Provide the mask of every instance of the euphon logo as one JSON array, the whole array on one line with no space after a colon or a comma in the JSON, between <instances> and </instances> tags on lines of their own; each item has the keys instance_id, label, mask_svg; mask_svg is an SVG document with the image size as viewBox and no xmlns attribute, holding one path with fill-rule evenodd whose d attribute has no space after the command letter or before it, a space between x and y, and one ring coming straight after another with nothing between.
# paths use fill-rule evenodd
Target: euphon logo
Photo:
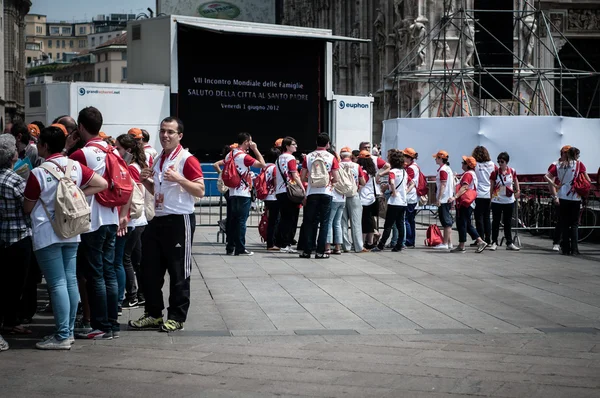
<instances>
[{"instance_id":1,"label":"euphon logo","mask_svg":"<svg viewBox=\"0 0 600 398\"><path fill-rule=\"evenodd\" d=\"M343 100L339 102L339 108L342 109L349 108L360 109L364 109L369 108L369 105L367 104L353 103L346 103Z\"/></svg>"}]
</instances>

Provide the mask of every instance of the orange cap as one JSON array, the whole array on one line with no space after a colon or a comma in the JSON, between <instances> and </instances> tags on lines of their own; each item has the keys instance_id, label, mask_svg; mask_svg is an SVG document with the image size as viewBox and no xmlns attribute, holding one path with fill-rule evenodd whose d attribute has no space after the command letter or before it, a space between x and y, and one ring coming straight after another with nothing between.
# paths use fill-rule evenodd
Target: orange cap
<instances>
[{"instance_id":1,"label":"orange cap","mask_svg":"<svg viewBox=\"0 0 600 398\"><path fill-rule=\"evenodd\" d=\"M101 131L102 132L99 132L98 136L103 139L109 138L105 133Z\"/></svg>"},{"instance_id":2,"label":"orange cap","mask_svg":"<svg viewBox=\"0 0 600 398\"><path fill-rule=\"evenodd\" d=\"M562 153L569 151L572 147L573 146L567 145L566 145L562 147L560 151Z\"/></svg>"},{"instance_id":3,"label":"orange cap","mask_svg":"<svg viewBox=\"0 0 600 398\"><path fill-rule=\"evenodd\" d=\"M238 148L239 145L236 143L234 143L230 145L230 149L234 149Z\"/></svg>"},{"instance_id":4,"label":"orange cap","mask_svg":"<svg viewBox=\"0 0 600 398\"><path fill-rule=\"evenodd\" d=\"M36 138L38 138L40 134L40 131L38 126L34 124L30 124L29 123L28 128L30 135Z\"/></svg>"},{"instance_id":5,"label":"orange cap","mask_svg":"<svg viewBox=\"0 0 600 398\"><path fill-rule=\"evenodd\" d=\"M462 156L463 161L466 163L469 168L473 169L476 167L477 163L477 162L474 157L464 156Z\"/></svg>"},{"instance_id":6,"label":"orange cap","mask_svg":"<svg viewBox=\"0 0 600 398\"><path fill-rule=\"evenodd\" d=\"M448 159L449 157L448 153L442 149L435 154L433 154L433 158L437 158Z\"/></svg>"},{"instance_id":7,"label":"orange cap","mask_svg":"<svg viewBox=\"0 0 600 398\"><path fill-rule=\"evenodd\" d=\"M371 154L370 152L366 150L361 150L363 151L360 151L358 158L371 158Z\"/></svg>"},{"instance_id":8,"label":"orange cap","mask_svg":"<svg viewBox=\"0 0 600 398\"><path fill-rule=\"evenodd\" d=\"M417 157L417 152L412 148L407 147L401 152L405 153L403 154L410 157L414 159L415 158Z\"/></svg>"},{"instance_id":9,"label":"orange cap","mask_svg":"<svg viewBox=\"0 0 600 398\"><path fill-rule=\"evenodd\" d=\"M56 124L52 124L51 127L55 127L60 129L64 133L65 137L68 136L68 133L65 126L61 124L55 123Z\"/></svg>"},{"instance_id":10,"label":"orange cap","mask_svg":"<svg viewBox=\"0 0 600 398\"><path fill-rule=\"evenodd\" d=\"M352 153L352 149L350 147L346 146L346 147L341 148L340 153L350 153L350 154Z\"/></svg>"},{"instance_id":11,"label":"orange cap","mask_svg":"<svg viewBox=\"0 0 600 398\"><path fill-rule=\"evenodd\" d=\"M141 129L137 128L130 128L128 132L129 135L133 136L134 139L142 139L143 137L143 135Z\"/></svg>"},{"instance_id":12,"label":"orange cap","mask_svg":"<svg viewBox=\"0 0 600 398\"><path fill-rule=\"evenodd\" d=\"M279 138L275 141L274 146L275 147L280 147L282 146L283 138Z\"/></svg>"}]
</instances>

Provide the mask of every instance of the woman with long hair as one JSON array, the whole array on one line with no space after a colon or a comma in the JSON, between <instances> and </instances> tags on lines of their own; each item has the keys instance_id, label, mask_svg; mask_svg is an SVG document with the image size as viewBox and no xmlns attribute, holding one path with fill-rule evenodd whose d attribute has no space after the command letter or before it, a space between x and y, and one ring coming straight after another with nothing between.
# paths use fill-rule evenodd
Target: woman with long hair
<instances>
[{"instance_id":1,"label":"woman with long hair","mask_svg":"<svg viewBox=\"0 0 600 398\"><path fill-rule=\"evenodd\" d=\"M491 185L490 180L491 173L495 171L496 167L491 160L488 150L483 146L476 146L472 153L472 157L476 160L477 164L474 170L477 178L477 187L476 185L477 196L475 203L474 215L477 232L488 245L491 243L490 237L491 233L490 212L491 205L490 190Z\"/></svg>"},{"instance_id":2,"label":"woman with long hair","mask_svg":"<svg viewBox=\"0 0 600 398\"><path fill-rule=\"evenodd\" d=\"M140 217L129 221L126 235L117 237L115 245L115 267L117 271L119 290L119 299L123 308L136 308L145 303L143 292L141 263L142 250L141 243L141 236L148 223L144 211ZM141 170L148 167L143 144L128 134L122 134L116 138L116 147L123 158L130 158L129 172L143 195L145 189L140 180Z\"/></svg>"},{"instance_id":3,"label":"woman with long hair","mask_svg":"<svg viewBox=\"0 0 600 398\"><path fill-rule=\"evenodd\" d=\"M571 147L567 152L564 160L557 164L551 166L548 173L545 177L547 181L558 194L554 197L555 203L559 205L559 219L562 229L561 254L566 255L579 255L578 244L578 230L579 214L582 197L577 193L573 187L573 183L582 175L589 183L591 181L584 164L579 159L580 152L578 148Z\"/></svg>"},{"instance_id":4,"label":"woman with long hair","mask_svg":"<svg viewBox=\"0 0 600 398\"><path fill-rule=\"evenodd\" d=\"M379 212L376 194L376 178L377 170L371 156L370 152L366 150L362 150L359 155L357 161L358 165L362 167L365 173L365 184L359 192L361 203L363 207L362 218L362 227L364 247L369 250L375 247L373 243L375 228L375 221L374 217L377 217Z\"/></svg>"}]
</instances>

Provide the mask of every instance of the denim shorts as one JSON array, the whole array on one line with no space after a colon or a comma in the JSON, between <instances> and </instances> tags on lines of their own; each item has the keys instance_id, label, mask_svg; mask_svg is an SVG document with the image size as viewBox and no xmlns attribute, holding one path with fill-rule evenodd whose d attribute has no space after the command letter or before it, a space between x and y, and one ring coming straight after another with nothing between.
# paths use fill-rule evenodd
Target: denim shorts
<instances>
[{"instance_id":1,"label":"denim shorts","mask_svg":"<svg viewBox=\"0 0 600 398\"><path fill-rule=\"evenodd\" d=\"M451 203L443 203L445 204L441 204L438 208L438 216L442 227L451 227L453 223L453 221L452 217L450 213L451 207Z\"/></svg>"}]
</instances>

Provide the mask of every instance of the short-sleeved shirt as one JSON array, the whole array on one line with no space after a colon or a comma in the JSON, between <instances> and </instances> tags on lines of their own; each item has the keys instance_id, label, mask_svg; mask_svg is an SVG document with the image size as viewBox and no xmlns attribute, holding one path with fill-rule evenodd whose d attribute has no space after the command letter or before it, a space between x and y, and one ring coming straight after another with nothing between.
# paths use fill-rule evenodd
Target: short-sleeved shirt
<instances>
[{"instance_id":1,"label":"short-sleeved shirt","mask_svg":"<svg viewBox=\"0 0 600 398\"><path fill-rule=\"evenodd\" d=\"M459 185L461 187L465 185L467 186L469 190L476 190L477 188L478 182L477 177L474 170L469 170L463 174L460 180ZM471 202L471 207L475 208L475 201Z\"/></svg>"},{"instance_id":2,"label":"short-sleeved shirt","mask_svg":"<svg viewBox=\"0 0 600 398\"><path fill-rule=\"evenodd\" d=\"M293 155L285 153L279 156L275 164L277 172L276 173L276 186L275 193L278 194L285 193L287 188L286 181L288 181L292 178L290 173L298 171L297 162Z\"/></svg>"},{"instance_id":3,"label":"short-sleeved shirt","mask_svg":"<svg viewBox=\"0 0 600 398\"><path fill-rule=\"evenodd\" d=\"M152 168L154 163L154 158L155 160L158 156L158 152L150 145L149 144L145 144L143 148L146 156L146 160L149 167Z\"/></svg>"},{"instance_id":4,"label":"short-sleeved shirt","mask_svg":"<svg viewBox=\"0 0 600 398\"><path fill-rule=\"evenodd\" d=\"M239 187L229 188L229 196L251 197L252 179L251 168L257 160L239 149L233 149L225 158L226 163L233 155L236 168L241 176Z\"/></svg>"},{"instance_id":5,"label":"short-sleeved shirt","mask_svg":"<svg viewBox=\"0 0 600 398\"><path fill-rule=\"evenodd\" d=\"M572 184L578 174L585 173L587 172L585 165L579 161L571 161L569 162L561 162L550 166L549 171L550 175L552 175L559 186L557 194L559 199L577 201L581 201L581 196L572 189Z\"/></svg>"},{"instance_id":6,"label":"short-sleeved shirt","mask_svg":"<svg viewBox=\"0 0 600 398\"><path fill-rule=\"evenodd\" d=\"M169 215L184 215L194 213L195 197L189 193L177 182L165 181L164 174L169 168L173 169L190 181L194 182L203 180L203 175L199 161L186 150L179 145L171 154L167 155L163 152L157 158L153 166L154 176L153 175L155 198L157 194L162 194L164 199L162 209L155 208L155 217L159 217Z\"/></svg>"},{"instance_id":7,"label":"short-sleeved shirt","mask_svg":"<svg viewBox=\"0 0 600 398\"><path fill-rule=\"evenodd\" d=\"M375 176L372 176L365 173L364 177L366 182L365 186L364 186L359 190L359 194L362 206L369 206L373 204L376 200L376 188L378 184L375 183Z\"/></svg>"},{"instance_id":8,"label":"short-sleeved shirt","mask_svg":"<svg viewBox=\"0 0 600 398\"><path fill-rule=\"evenodd\" d=\"M330 181L325 187L312 187L310 180L310 172L312 164L317 158L323 159L325 166L330 174L335 170L339 169L339 163L336 157L322 148L316 148L318 149L310 153L304 158L302 165L308 172L308 181L307 196L318 194L323 194L333 196L333 187Z\"/></svg>"},{"instance_id":9,"label":"short-sleeved shirt","mask_svg":"<svg viewBox=\"0 0 600 398\"><path fill-rule=\"evenodd\" d=\"M390 170L389 177L390 184L394 183L396 194L389 197L387 201L388 205L401 206L407 206L407 194L406 189L409 183L412 181L404 169L399 169L395 168Z\"/></svg>"},{"instance_id":10,"label":"short-sleeved shirt","mask_svg":"<svg viewBox=\"0 0 600 398\"><path fill-rule=\"evenodd\" d=\"M491 173L495 171L496 167L492 161L482 162L483 163L478 162L474 170L477 178L477 198L490 199L490 188L491 187L490 178Z\"/></svg>"},{"instance_id":11,"label":"short-sleeved shirt","mask_svg":"<svg viewBox=\"0 0 600 398\"><path fill-rule=\"evenodd\" d=\"M266 166L264 170L266 183L267 184L268 194L264 201L276 201L275 191L275 187L276 183L275 181L277 173L275 164L271 163Z\"/></svg>"},{"instance_id":12,"label":"short-sleeved shirt","mask_svg":"<svg viewBox=\"0 0 600 398\"><path fill-rule=\"evenodd\" d=\"M59 181L43 168L38 167L33 169L28 179L25 191L25 198L30 201L36 202L32 211L31 215L33 234L32 238L33 244L33 251L38 250L56 243L73 243L80 242L80 235L67 239L63 239L56 234L42 204L42 200L50 215L53 216L55 212L54 204ZM94 172L89 168L74 160L70 176L75 184L80 187L85 187L94 176ZM46 163L55 168L58 173L63 174L69 159L59 154L54 154L46 159Z\"/></svg>"},{"instance_id":13,"label":"short-sleeved shirt","mask_svg":"<svg viewBox=\"0 0 600 398\"><path fill-rule=\"evenodd\" d=\"M517 175L515 170L511 168L507 168L503 173L500 168L495 169L490 176L490 178L495 184L494 192L491 193L491 201L494 203L506 204L510 204L515 202L514 191L513 185L517 178ZM507 188L514 192L509 196L507 195L508 191Z\"/></svg>"},{"instance_id":14,"label":"short-sleeved shirt","mask_svg":"<svg viewBox=\"0 0 600 398\"><path fill-rule=\"evenodd\" d=\"M94 138L86 143L84 147L74 152L69 158L76 161L83 165L88 167L101 176L104 176L105 170L105 164L106 153L93 145L99 145L107 149L108 144L100 138ZM119 216L118 209L105 207L97 202L95 195L87 196L87 200L91 210L91 227L89 232L93 232L97 230L102 226L109 225L119 225ZM115 149L112 151L118 156L120 156L117 150Z\"/></svg>"},{"instance_id":15,"label":"short-sleeved shirt","mask_svg":"<svg viewBox=\"0 0 600 398\"><path fill-rule=\"evenodd\" d=\"M373 161L375 165L376 170L378 171L384 168L386 164L386 161L380 157L376 156L370 156ZM381 193L379 184L375 184L375 193L376 195L380 195Z\"/></svg>"},{"instance_id":16,"label":"short-sleeved shirt","mask_svg":"<svg viewBox=\"0 0 600 398\"><path fill-rule=\"evenodd\" d=\"M30 217L24 214L23 203L26 181L9 168L0 170L0 247L4 246L8 246L32 235Z\"/></svg>"},{"instance_id":17,"label":"short-sleeved shirt","mask_svg":"<svg viewBox=\"0 0 600 398\"><path fill-rule=\"evenodd\" d=\"M417 164L414 162L405 169L405 170L410 180L415 182L415 187L407 193L407 204L414 204L418 203L418 198L417 191L420 175L420 170Z\"/></svg>"},{"instance_id":18,"label":"short-sleeved shirt","mask_svg":"<svg viewBox=\"0 0 600 398\"><path fill-rule=\"evenodd\" d=\"M448 203L448 201L454 194L453 190L454 188L454 175L450 167L446 163L438 168L436 176L436 185L438 196L440 191L442 182L446 182L446 186L444 191L441 196L440 203Z\"/></svg>"}]
</instances>

